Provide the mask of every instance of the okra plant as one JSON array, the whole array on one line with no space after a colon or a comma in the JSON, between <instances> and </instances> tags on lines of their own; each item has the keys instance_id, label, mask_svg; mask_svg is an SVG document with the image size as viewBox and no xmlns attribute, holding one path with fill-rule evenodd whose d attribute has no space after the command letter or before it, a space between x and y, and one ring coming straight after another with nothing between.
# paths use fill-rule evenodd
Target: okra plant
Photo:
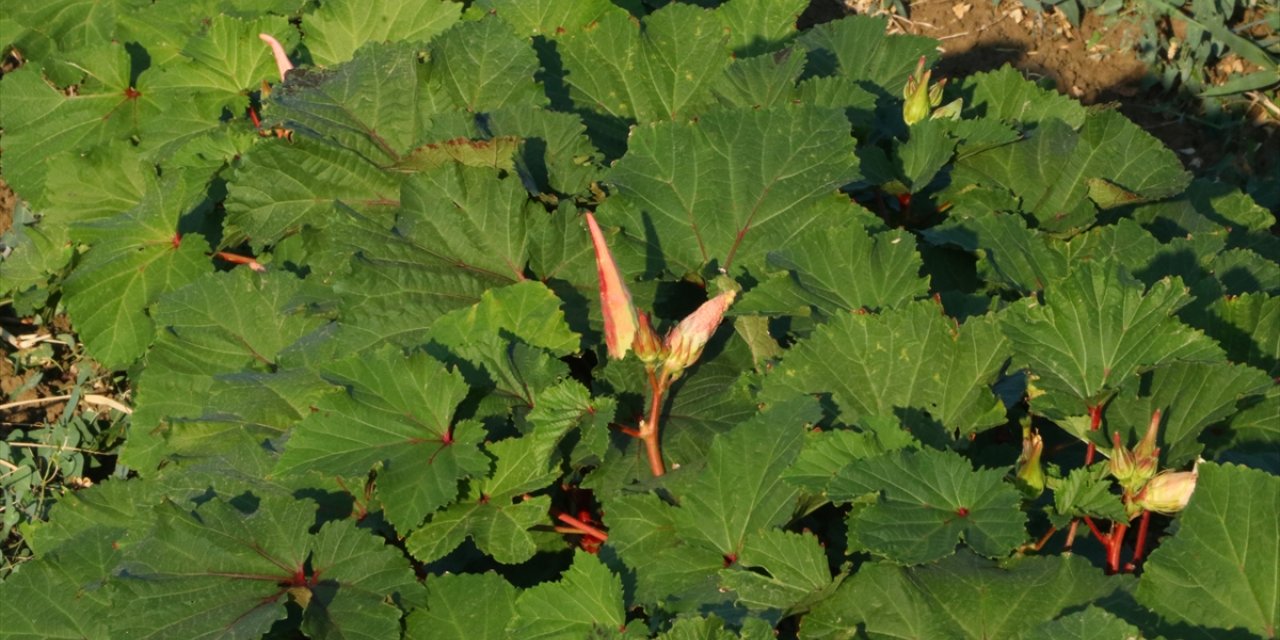
<instances>
[{"instance_id":1,"label":"okra plant","mask_svg":"<svg viewBox=\"0 0 1280 640\"><path fill-rule=\"evenodd\" d=\"M1271 214L1242 192L1191 176L1172 152L1111 108L1083 106L1008 69L938 81L935 40L885 34L885 22L856 16L798 31L802 0L741 0L693 5L585 0L292 0L164 2L55 0L16 6L0 19L0 38L21 66L0 79L3 173L31 213L8 233L0 289L19 314L67 313L92 358L130 377L132 412L113 477L69 494L21 532L35 556L0 583L0 636L20 638L360 637L365 638L1275 638L1280 615L1276 537L1280 524L1280 248Z\"/></svg>"}]
</instances>

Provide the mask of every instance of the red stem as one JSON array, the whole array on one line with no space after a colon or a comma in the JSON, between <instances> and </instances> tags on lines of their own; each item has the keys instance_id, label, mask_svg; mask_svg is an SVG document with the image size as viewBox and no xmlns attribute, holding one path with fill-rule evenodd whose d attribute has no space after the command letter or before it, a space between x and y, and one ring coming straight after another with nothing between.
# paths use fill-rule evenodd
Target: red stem
<instances>
[{"instance_id":1,"label":"red stem","mask_svg":"<svg viewBox=\"0 0 1280 640\"><path fill-rule=\"evenodd\" d=\"M556 514L557 519L571 526L575 529L583 534L597 539L602 542L607 541L608 537L607 533L565 513Z\"/></svg>"},{"instance_id":2,"label":"red stem","mask_svg":"<svg viewBox=\"0 0 1280 640\"><path fill-rule=\"evenodd\" d=\"M1113 523L1113 530L1110 539L1105 542L1107 549L1107 560L1108 572L1112 574L1120 572L1120 555L1124 536L1128 528L1127 524L1119 523Z\"/></svg>"},{"instance_id":3,"label":"red stem","mask_svg":"<svg viewBox=\"0 0 1280 640\"><path fill-rule=\"evenodd\" d=\"M659 424L663 397L668 381L665 374L660 380L651 370L648 374L652 395L648 419L641 427L639 435L645 445L651 471L656 478L665 475L665 469L660 450L659 433Z\"/></svg>"},{"instance_id":4,"label":"red stem","mask_svg":"<svg viewBox=\"0 0 1280 640\"><path fill-rule=\"evenodd\" d=\"M1099 429L1101 424L1102 410L1102 406L1100 402L1099 404L1088 407L1090 419L1090 431L1095 431ZM1073 521L1069 529L1064 545L1064 549L1070 549L1073 545L1078 526L1078 521ZM1096 453L1096 448L1094 442L1088 441L1087 446L1084 464L1087 466L1092 463ZM1104 540L1090 521L1089 523L1091 528L1100 541Z\"/></svg>"},{"instance_id":5,"label":"red stem","mask_svg":"<svg viewBox=\"0 0 1280 640\"><path fill-rule=\"evenodd\" d=\"M1102 413L1102 404L1089 406L1090 424L1090 431L1096 431L1100 428ZM1092 463L1096 453L1096 446L1092 441L1088 441L1085 459L1085 465L1087 466Z\"/></svg>"},{"instance_id":6,"label":"red stem","mask_svg":"<svg viewBox=\"0 0 1280 640\"><path fill-rule=\"evenodd\" d=\"M223 251L218 251L214 255L230 263L245 265L254 271L261 272L266 271L265 267L258 262L252 257L248 257Z\"/></svg>"},{"instance_id":7,"label":"red stem","mask_svg":"<svg viewBox=\"0 0 1280 640\"><path fill-rule=\"evenodd\" d=\"M1037 552L1041 550L1052 536L1057 532L1056 527L1051 526L1049 530L1039 539L1033 548Z\"/></svg>"},{"instance_id":8,"label":"red stem","mask_svg":"<svg viewBox=\"0 0 1280 640\"><path fill-rule=\"evenodd\" d=\"M1130 563L1127 567L1131 572L1142 559L1145 551L1146 542L1149 526L1151 512L1143 510L1139 523L1133 556Z\"/></svg>"},{"instance_id":9,"label":"red stem","mask_svg":"<svg viewBox=\"0 0 1280 640\"><path fill-rule=\"evenodd\" d=\"M1089 516L1084 516L1083 520L1084 520L1094 536L1096 537L1099 542L1106 546L1108 543L1109 538L1100 531Z\"/></svg>"}]
</instances>

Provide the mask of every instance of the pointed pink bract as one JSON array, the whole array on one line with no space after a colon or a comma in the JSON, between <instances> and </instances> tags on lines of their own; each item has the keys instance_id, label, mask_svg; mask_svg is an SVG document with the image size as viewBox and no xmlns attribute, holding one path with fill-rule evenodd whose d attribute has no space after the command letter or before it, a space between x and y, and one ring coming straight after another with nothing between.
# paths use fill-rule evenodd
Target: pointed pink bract
<instances>
[{"instance_id":1,"label":"pointed pink bract","mask_svg":"<svg viewBox=\"0 0 1280 640\"><path fill-rule=\"evenodd\" d=\"M268 44L272 51L279 73L281 81L285 80L286 72L292 69L293 65L289 60L284 49L277 39L268 34L260 33L259 38Z\"/></svg>"},{"instance_id":2,"label":"pointed pink bract","mask_svg":"<svg viewBox=\"0 0 1280 640\"><path fill-rule=\"evenodd\" d=\"M605 327L607 349L611 358L620 359L624 357L634 341L638 326L637 314L630 295L602 233L591 212L586 212L586 217L595 253L599 279Z\"/></svg>"}]
</instances>

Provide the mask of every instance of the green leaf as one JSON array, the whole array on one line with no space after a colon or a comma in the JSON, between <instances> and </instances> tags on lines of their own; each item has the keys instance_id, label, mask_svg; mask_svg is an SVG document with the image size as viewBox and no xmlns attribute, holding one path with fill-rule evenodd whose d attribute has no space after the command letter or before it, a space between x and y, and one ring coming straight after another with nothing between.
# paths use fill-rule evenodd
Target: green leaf
<instances>
[{"instance_id":1,"label":"green leaf","mask_svg":"<svg viewBox=\"0 0 1280 640\"><path fill-rule=\"evenodd\" d=\"M356 58L335 68L290 72L286 81L273 89L265 116L299 133L354 152L366 161L382 169L393 167L415 146L422 141L422 126L416 110L420 99L423 71L415 49L405 44L361 49ZM434 2L426 2L417 6L428 7Z\"/></svg>"},{"instance_id":2,"label":"green leaf","mask_svg":"<svg viewBox=\"0 0 1280 640\"><path fill-rule=\"evenodd\" d=\"M460 8L456 3L440 0L407 3L396 0L375 0L371 2L357 2L353 0L335 0L324 3L312 13L303 17L307 48L315 62L322 66L331 66L351 59L357 49L369 42L424 42L453 25L459 18Z\"/></svg>"},{"instance_id":3,"label":"green leaf","mask_svg":"<svg viewBox=\"0 0 1280 640\"><path fill-rule=\"evenodd\" d=\"M1267 447L1280 443L1280 425L1274 418L1280 414L1280 390L1274 388L1264 399L1245 408L1232 417L1229 424L1233 435L1233 443L1239 446L1258 445L1264 455L1269 452Z\"/></svg>"},{"instance_id":4,"label":"green leaf","mask_svg":"<svg viewBox=\"0 0 1280 640\"><path fill-rule=\"evenodd\" d=\"M833 597L818 605L805 621L800 638L806 640L861 637L877 638L969 640L1021 637L1037 625L1055 618L1060 612L1102 598L1117 588L1116 579L1108 579L1081 556L1038 557L1022 558L1003 567L966 552L934 564L917 567L901 567L886 563L864 565L853 577L845 581Z\"/></svg>"},{"instance_id":5,"label":"green leaf","mask_svg":"<svg viewBox=\"0 0 1280 640\"><path fill-rule=\"evenodd\" d=\"M1052 232L1068 232L1088 226L1096 216L1096 207L1090 199L1090 181L1101 178L1141 199L1155 199L1178 194L1191 181L1173 152L1117 112L1101 111L1089 114L1079 132L1060 120L1050 119L1040 124L1027 140L971 155L958 161L953 179L1004 186L1021 198L1023 211L1032 215L1040 227Z\"/></svg>"},{"instance_id":6,"label":"green leaf","mask_svg":"<svg viewBox=\"0 0 1280 640\"><path fill-rule=\"evenodd\" d=\"M1114 484L1104 465L1096 465L1093 469L1081 468L1073 469L1065 478L1048 480L1048 486L1053 492L1055 516L1050 516L1054 526L1063 527L1072 519L1088 516L1105 519L1115 522L1128 522L1128 517L1118 494L1111 492Z\"/></svg>"},{"instance_id":7,"label":"green leaf","mask_svg":"<svg viewBox=\"0 0 1280 640\"><path fill-rule=\"evenodd\" d=\"M495 14L512 25L520 34L557 38L584 28L612 12L625 13L607 0L582 0L568 3L555 0L478 0L474 5L485 12Z\"/></svg>"},{"instance_id":8,"label":"green leaf","mask_svg":"<svg viewBox=\"0 0 1280 640\"><path fill-rule=\"evenodd\" d=\"M531 239L538 222L544 215L528 197L519 181L512 179L501 180L490 170L449 164L410 179L404 184L401 197L403 208L397 228L409 239L429 249L442 260L455 260L459 267L498 279L523 280Z\"/></svg>"},{"instance_id":9,"label":"green leaf","mask_svg":"<svg viewBox=\"0 0 1280 640\"><path fill-rule=\"evenodd\" d=\"M932 301L917 301L876 314L841 314L791 349L781 365L765 381L765 396L830 392L845 423L852 423L867 415L892 416L896 410L909 408L924 409L949 432L970 433L1004 423L1004 407L990 389L1004 366L1008 347L991 316L971 320L959 328Z\"/></svg>"},{"instance_id":10,"label":"green leaf","mask_svg":"<svg viewBox=\"0 0 1280 640\"><path fill-rule=\"evenodd\" d=\"M41 207L40 213L44 216L42 225L61 224L105 218L128 212L141 204L150 192L154 192L158 182L154 166L137 155L131 144L112 142L101 146L88 153L65 153L49 160L47 206Z\"/></svg>"},{"instance_id":11,"label":"green leaf","mask_svg":"<svg viewBox=\"0 0 1280 640\"><path fill-rule=\"evenodd\" d=\"M494 386L494 392L510 402L528 407L535 406L534 394L553 383L565 374L564 365L551 356L564 356L578 349L580 337L567 328L558 297L541 282L523 281L506 287L486 291L475 305L453 311L439 318L428 333L429 339L449 348L451 352L484 369L489 379L476 375L469 380L473 386Z\"/></svg>"},{"instance_id":12,"label":"green leaf","mask_svg":"<svg viewBox=\"0 0 1280 640\"><path fill-rule=\"evenodd\" d=\"M528 530L537 524L550 524L550 501L545 495L509 505L510 499L500 504L480 498L470 502L458 503L433 515L425 525L405 540L406 550L421 562L429 563L445 556L469 537L483 553L490 555L498 563L512 565L522 563L532 558L537 550L536 544Z\"/></svg>"},{"instance_id":13,"label":"green leaf","mask_svg":"<svg viewBox=\"0 0 1280 640\"><path fill-rule=\"evenodd\" d=\"M775 54L735 59L719 78L712 90L717 101L721 106L729 108L737 107L764 108L783 106L787 101L798 98L797 83L805 69L806 55L802 49L792 48Z\"/></svg>"},{"instance_id":14,"label":"green leaf","mask_svg":"<svg viewBox=\"0 0 1280 640\"><path fill-rule=\"evenodd\" d=\"M154 327L146 309L161 296L180 287L213 270L212 262L205 256L209 246L200 235L190 234L179 240L179 219L194 208L204 195L202 185L179 173L154 182L141 203L126 215L79 225L72 234L94 243L64 287L68 310L91 354L106 366L117 369L125 368L143 354L153 338Z\"/></svg>"},{"instance_id":15,"label":"green leaf","mask_svg":"<svg viewBox=\"0 0 1280 640\"><path fill-rule=\"evenodd\" d=\"M687 119L709 100L709 88L717 76L730 63L732 55L723 28L713 12L694 6L674 3L652 13L639 23L623 12L609 12L598 20L558 38L557 49L563 61L572 100L578 108L642 123Z\"/></svg>"},{"instance_id":16,"label":"green leaf","mask_svg":"<svg viewBox=\"0 0 1280 640\"><path fill-rule=\"evenodd\" d=\"M214 387L214 375L278 369L281 351L323 323L323 318L307 314L305 298L309 291L303 282L285 273L261 275L245 269L207 276L159 300L152 314L158 328L156 343L148 354L147 365L137 384L138 409L132 417L130 436L121 455L124 463L144 474L151 472L166 453L161 446L182 427L170 421L170 416L198 416L204 411L205 402ZM188 455L206 453L209 442L201 442L196 449L182 451Z\"/></svg>"},{"instance_id":17,"label":"green leaf","mask_svg":"<svg viewBox=\"0 0 1280 640\"><path fill-rule=\"evenodd\" d=\"M1003 328L1015 350L1015 364L1029 367L1036 388L1044 393L1032 399L1032 408L1050 415L1078 415L1088 407L1097 405L1144 370L1178 361L1212 361L1221 357L1221 350L1209 339L1177 321L1171 314L1191 300L1179 279L1157 281L1144 293L1142 285L1108 264L1082 263L1060 283L1047 289L1043 306L1027 300L1003 314Z\"/></svg>"},{"instance_id":18,"label":"green leaf","mask_svg":"<svg viewBox=\"0 0 1280 640\"><path fill-rule=\"evenodd\" d=\"M864 16L850 16L818 25L800 36L799 43L811 51L810 59L817 75L830 75L834 73L851 81L868 81L883 88L890 95L899 96L920 56L931 62L940 58L934 39L918 36L886 34L887 19Z\"/></svg>"},{"instance_id":19,"label":"green leaf","mask_svg":"<svg viewBox=\"0 0 1280 640\"><path fill-rule=\"evenodd\" d=\"M1139 629L1103 609L1093 606L1088 606L1083 610L1063 616L1053 621L1042 623L1025 637L1032 638L1041 638L1049 640L1140 640L1143 636Z\"/></svg>"},{"instance_id":20,"label":"green leaf","mask_svg":"<svg viewBox=\"0 0 1280 640\"><path fill-rule=\"evenodd\" d=\"M662 123L640 126L632 133L629 153L616 164L606 178L617 190L598 210L603 224L622 225L627 238L644 244L650 260L660 259L662 267L675 273L700 272L705 265L729 270L738 262L750 265L824 212L812 205L858 175L847 122L839 111L801 107L793 109L720 112L703 116L696 124Z\"/></svg>"},{"instance_id":21,"label":"green leaf","mask_svg":"<svg viewBox=\"0 0 1280 640\"><path fill-rule=\"evenodd\" d=\"M1260 292L1232 297L1223 297L1215 300L1202 318L1189 314L1187 321L1217 340L1227 352L1228 358L1235 362L1246 363L1263 370L1274 377L1280 375L1280 296L1269 296Z\"/></svg>"},{"instance_id":22,"label":"green leaf","mask_svg":"<svg viewBox=\"0 0 1280 640\"><path fill-rule=\"evenodd\" d=\"M1208 427L1232 415L1242 400L1269 390L1275 385L1270 376L1253 368L1224 362L1210 363L1174 363L1134 380L1106 408L1105 417L1110 429L1126 435L1125 442L1134 442L1141 437L1154 411L1158 409L1163 412L1158 441L1165 467L1182 467L1191 462L1202 450L1198 437Z\"/></svg>"},{"instance_id":23,"label":"green leaf","mask_svg":"<svg viewBox=\"0 0 1280 640\"><path fill-rule=\"evenodd\" d=\"M808 5L805 0L765 1L740 0L723 4L717 8L716 15L723 23L729 36L729 45L737 58L743 58L777 50L795 36L797 20Z\"/></svg>"},{"instance_id":24,"label":"green leaf","mask_svg":"<svg viewBox=\"0 0 1280 640\"><path fill-rule=\"evenodd\" d=\"M76 84L74 95L69 95L42 76L40 65L26 65L7 74L1 93L3 106L0 117L5 129L5 180L22 196L36 202L42 194L47 160L62 151L83 152L109 140L127 140L136 130L133 118L137 103L125 93L130 86L130 66L129 57L122 44L106 45L95 43L95 48L82 50L73 58L61 63L80 72L66 84Z\"/></svg>"},{"instance_id":25,"label":"green leaf","mask_svg":"<svg viewBox=\"0 0 1280 640\"><path fill-rule=\"evenodd\" d=\"M446 574L432 577L426 581L428 606L414 610L407 618L406 638L426 640L430 639L453 640L504 640L506 627L515 615L517 589L496 573L489 572L482 574Z\"/></svg>"},{"instance_id":26,"label":"green leaf","mask_svg":"<svg viewBox=\"0 0 1280 640\"><path fill-rule=\"evenodd\" d=\"M538 58L527 40L519 36L510 25L494 16L487 16L477 21L461 22L432 41L428 49L430 70L424 98L418 108L426 113L445 111L464 111L470 114L486 112L505 107L535 108L546 105L547 99L541 84L532 80L539 69Z\"/></svg>"},{"instance_id":27,"label":"green leaf","mask_svg":"<svg viewBox=\"0 0 1280 640\"><path fill-rule=\"evenodd\" d=\"M307 227L326 228L336 216L334 203L338 201L361 212L385 217L399 204L400 186L395 178L380 171L355 153L315 143L299 136L293 144L278 141L257 145L239 164L228 188L226 234L233 241L248 241L257 251Z\"/></svg>"},{"instance_id":28,"label":"green leaf","mask_svg":"<svg viewBox=\"0 0 1280 640\"><path fill-rule=\"evenodd\" d=\"M1235 295L1257 292L1265 292L1273 295L1280 294L1280 266L1275 261L1264 258L1256 253L1245 249L1229 249L1215 256L1210 267L1216 279L1222 283L1228 294Z\"/></svg>"},{"instance_id":29,"label":"green leaf","mask_svg":"<svg viewBox=\"0 0 1280 640\"><path fill-rule=\"evenodd\" d=\"M315 536L306 534L314 519L314 504L287 497L264 499L249 514L218 498L207 503L191 514L170 503L159 507L159 521L149 538L130 547L117 584L126 596L112 613L111 630L139 638L259 637L285 616L285 601L292 598L303 607L303 627L309 635L337 633L379 638L398 631L400 611L384 599L417 587L411 570L399 553L349 522L329 523Z\"/></svg>"},{"instance_id":30,"label":"green leaf","mask_svg":"<svg viewBox=\"0 0 1280 640\"><path fill-rule=\"evenodd\" d=\"M113 591L107 579L111 569L119 558L119 552L113 548L112 537L119 538L124 530L100 526L91 526L70 537L52 553L42 553L36 561L27 563L0 583L0 614L5 620L4 638L11 640L59 640L106 639L112 636L105 620L112 608L111 598Z\"/></svg>"},{"instance_id":31,"label":"green leaf","mask_svg":"<svg viewBox=\"0 0 1280 640\"><path fill-rule=\"evenodd\" d=\"M1021 72L1007 64L996 71L977 73L964 79L962 86L966 89L973 87L973 98L967 102L966 111L976 112L988 118L1025 125L1038 124L1057 119L1076 129L1083 125L1087 114L1086 109L1076 101L1053 90L1042 88L1023 77Z\"/></svg>"},{"instance_id":32,"label":"green leaf","mask_svg":"<svg viewBox=\"0 0 1280 640\"><path fill-rule=\"evenodd\" d=\"M685 535L704 540L726 555L739 555L748 537L759 531L784 524L791 519L798 490L782 481L781 475L790 466L803 445L804 424L818 419L817 408L810 398L798 398L772 405L752 419L715 438L707 457L707 466L685 490L677 517L677 526Z\"/></svg>"},{"instance_id":33,"label":"green leaf","mask_svg":"<svg viewBox=\"0 0 1280 640\"><path fill-rule=\"evenodd\" d=\"M991 557L1003 556L1026 539L1025 514L1018 509L1019 495L1013 487L1003 481L1004 470L986 469L974 471L967 460L955 453L926 449L917 452L901 451L851 463L838 473L828 488L828 494L834 502L847 502L869 493L880 494L876 503L851 515L851 533L872 551L897 562L915 564L936 560L953 554L958 538L979 553Z\"/></svg>"},{"instance_id":34,"label":"green leaf","mask_svg":"<svg viewBox=\"0 0 1280 640\"><path fill-rule=\"evenodd\" d=\"M484 430L474 422L455 423L454 410L468 392L459 373L450 371L421 352L407 357L392 348L338 362L325 369L325 378L345 391L321 401L314 412L293 431L276 473L287 474L319 469L327 475L361 476L378 466L377 491L388 520L404 533L412 530L429 514L458 498L460 480L488 472L489 462L477 446L484 437Z\"/></svg>"},{"instance_id":35,"label":"green leaf","mask_svg":"<svg viewBox=\"0 0 1280 640\"><path fill-rule=\"evenodd\" d=\"M1280 558L1275 532L1280 529L1280 478L1263 472L1233 465L1202 464L1195 491L1185 510L1179 516L1180 527L1147 558L1136 594L1140 603L1173 621L1184 621L1220 630L1243 628L1265 637L1275 637L1280 623Z\"/></svg>"},{"instance_id":36,"label":"green leaf","mask_svg":"<svg viewBox=\"0 0 1280 640\"><path fill-rule=\"evenodd\" d=\"M949 134L949 125L946 121L926 120L911 126L908 140L896 148L896 159L900 176L904 178L910 193L918 193L924 190L951 159L954 153L957 141Z\"/></svg>"},{"instance_id":37,"label":"green leaf","mask_svg":"<svg viewBox=\"0 0 1280 640\"><path fill-rule=\"evenodd\" d=\"M214 15L200 32L192 36L182 47L183 59L163 66L153 79L152 88L172 91L199 101L201 110L213 122L219 118L223 109L228 109L235 117L243 117L249 102L248 94L259 89L264 81L278 79L278 71L270 48L258 38L259 33L268 33L279 39L287 49L292 48L297 33L284 16L267 16L251 21L225 15Z\"/></svg>"},{"instance_id":38,"label":"green leaf","mask_svg":"<svg viewBox=\"0 0 1280 640\"><path fill-rule=\"evenodd\" d=\"M784 479L810 492L825 493L830 483L845 466L853 461L872 457L908 446L915 441L910 434L893 418L870 417L863 422L875 424L875 428L860 431L846 430L811 431L807 434L804 447L793 464L783 475Z\"/></svg>"},{"instance_id":39,"label":"green leaf","mask_svg":"<svg viewBox=\"0 0 1280 640\"><path fill-rule=\"evenodd\" d=\"M790 612L803 605L830 585L832 579L827 564L826 554L817 537L810 534L799 534L776 530L765 530L748 538L734 567L721 571L722 584L737 593L738 602L753 610L774 609Z\"/></svg>"},{"instance_id":40,"label":"green leaf","mask_svg":"<svg viewBox=\"0 0 1280 640\"><path fill-rule=\"evenodd\" d=\"M339 266L349 261L349 269L337 276L334 289L342 301L342 315L346 329L362 334L361 338L371 344L386 340L406 347L422 344L426 331L436 319L447 312L477 303L486 290L513 283L494 274L455 268L455 264L395 231L389 222L365 216L351 209L339 206L340 217L316 239L322 253L311 257L322 264Z\"/></svg>"},{"instance_id":41,"label":"green leaf","mask_svg":"<svg viewBox=\"0 0 1280 640\"><path fill-rule=\"evenodd\" d=\"M96 0L54 0L45 3L9 7L7 13L22 30L15 33L6 31L4 35L5 45L16 45L28 60L44 62L56 52L64 53L80 49L88 45L109 41L115 36L118 13L132 9L129 2L103 2Z\"/></svg>"},{"instance_id":42,"label":"green leaf","mask_svg":"<svg viewBox=\"0 0 1280 640\"><path fill-rule=\"evenodd\" d=\"M1063 255L1055 250L1046 236L1028 228L1024 218L1018 215L985 211L976 215L951 215L942 223L923 232L925 238L935 244L951 244L978 255L978 270L984 281L1026 293L1043 289L1050 283L1061 278L1067 271L1067 262Z\"/></svg>"},{"instance_id":43,"label":"green leaf","mask_svg":"<svg viewBox=\"0 0 1280 640\"><path fill-rule=\"evenodd\" d=\"M896 307L911 299L926 297L929 290L928 278L919 275L923 267L919 254L915 250L914 238L906 231L892 231L872 236L854 224L838 228L823 228L815 226L805 230L786 247L768 255L771 266L786 270L786 275L772 277L747 293L734 309L736 313L762 312L768 314L784 313L812 307L824 318L843 312Z\"/></svg>"},{"instance_id":44,"label":"green leaf","mask_svg":"<svg viewBox=\"0 0 1280 640\"><path fill-rule=\"evenodd\" d=\"M550 639L574 639L623 629L626 623L621 580L593 555L579 550L574 557L573 563L558 582L541 584L524 591L516 601L516 616L509 625L508 632L511 636L533 640Z\"/></svg>"}]
</instances>

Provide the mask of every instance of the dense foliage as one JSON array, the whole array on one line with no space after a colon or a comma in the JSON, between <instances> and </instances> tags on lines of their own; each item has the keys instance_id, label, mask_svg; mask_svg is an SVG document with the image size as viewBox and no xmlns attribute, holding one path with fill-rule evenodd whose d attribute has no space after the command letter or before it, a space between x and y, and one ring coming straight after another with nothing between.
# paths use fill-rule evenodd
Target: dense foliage
<instances>
[{"instance_id":1,"label":"dense foliage","mask_svg":"<svg viewBox=\"0 0 1280 640\"><path fill-rule=\"evenodd\" d=\"M134 405L115 478L66 496L22 533L36 555L0 584L0 635L17 638L202 637L533 638L959 638L1276 638L1280 614L1276 537L1280 524L1280 250L1272 215L1240 191L1191 177L1173 153L1113 110L1083 107L1006 69L936 84L915 69L937 59L934 40L884 34L884 22L854 17L796 32L801 0L731 0L713 9L677 3L653 11L604 0L476 0L465 10L456 2L57 0L14 8L0 22L26 63L0 81L4 177L24 200L0 284L20 313L65 308L92 358L130 375ZM660 402L663 475L656 477L634 432L651 398L642 361L607 358L596 256L581 212L594 211L635 303L664 332L719 291L738 292L723 325ZM276 36L299 65L282 80L259 32Z\"/></svg>"}]
</instances>

